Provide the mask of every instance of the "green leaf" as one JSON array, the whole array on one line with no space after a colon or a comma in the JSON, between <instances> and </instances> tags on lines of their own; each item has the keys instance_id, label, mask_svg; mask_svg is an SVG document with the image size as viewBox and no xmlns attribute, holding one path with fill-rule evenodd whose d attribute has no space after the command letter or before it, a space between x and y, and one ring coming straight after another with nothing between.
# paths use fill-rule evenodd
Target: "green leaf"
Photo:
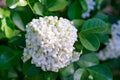
<instances>
[{"instance_id":1,"label":"green leaf","mask_svg":"<svg viewBox=\"0 0 120 80\"><path fill-rule=\"evenodd\" d=\"M56 76L57 77L55 73L53 72L41 72L38 74L34 75L25 77L25 80L56 80Z\"/></svg>"},{"instance_id":2,"label":"green leaf","mask_svg":"<svg viewBox=\"0 0 120 80\"><path fill-rule=\"evenodd\" d=\"M11 38L14 34L14 25L11 19L10 18L6 18L6 22L7 26L5 27L5 31L6 37Z\"/></svg>"},{"instance_id":3,"label":"green leaf","mask_svg":"<svg viewBox=\"0 0 120 80\"><path fill-rule=\"evenodd\" d=\"M68 11L68 16L71 20L74 19L79 19L81 16L81 12L82 14L80 6L78 5L80 5L78 1L76 0L74 1L76 2L74 2L69 6Z\"/></svg>"},{"instance_id":4,"label":"green leaf","mask_svg":"<svg viewBox=\"0 0 120 80\"><path fill-rule=\"evenodd\" d=\"M97 8L100 9L101 7L101 5L104 0L95 0L95 1L97 4Z\"/></svg>"},{"instance_id":5,"label":"green leaf","mask_svg":"<svg viewBox=\"0 0 120 80\"><path fill-rule=\"evenodd\" d=\"M99 60L97 56L93 53L87 53L89 54L85 54L80 57L79 61L75 62L81 67L87 67L94 66L99 64Z\"/></svg>"},{"instance_id":6,"label":"green leaf","mask_svg":"<svg viewBox=\"0 0 120 80\"><path fill-rule=\"evenodd\" d=\"M48 71L46 72L41 70L40 67L36 67L36 66L31 64L30 60L28 61L27 62L23 64L23 69L22 70L25 76L26 76L25 79L30 80L56 80L57 76L57 73Z\"/></svg>"},{"instance_id":7,"label":"green leaf","mask_svg":"<svg viewBox=\"0 0 120 80\"><path fill-rule=\"evenodd\" d=\"M43 7L44 8L42 4L38 2L36 2L33 7L34 10L36 14L41 15L43 15L43 9L44 11Z\"/></svg>"},{"instance_id":8,"label":"green leaf","mask_svg":"<svg viewBox=\"0 0 120 80\"><path fill-rule=\"evenodd\" d=\"M31 21L35 16L29 7L30 6L27 6L23 7L18 7L11 12L11 16L14 23L18 28L24 31L25 26L30 22L31 22ZM28 13L29 13L29 14L28 15Z\"/></svg>"},{"instance_id":9,"label":"green leaf","mask_svg":"<svg viewBox=\"0 0 120 80\"><path fill-rule=\"evenodd\" d=\"M31 76L27 77L29 76L25 77L25 79L23 80L44 80L44 76L43 78L44 74L38 74L36 75Z\"/></svg>"},{"instance_id":10,"label":"green leaf","mask_svg":"<svg viewBox=\"0 0 120 80\"><path fill-rule=\"evenodd\" d=\"M25 47L25 38L20 36L15 36L11 38L10 38L8 42L10 46L15 47Z\"/></svg>"},{"instance_id":11,"label":"green leaf","mask_svg":"<svg viewBox=\"0 0 120 80\"><path fill-rule=\"evenodd\" d=\"M6 0L7 6L9 7L13 5L14 4L20 0Z\"/></svg>"},{"instance_id":12,"label":"green leaf","mask_svg":"<svg viewBox=\"0 0 120 80\"><path fill-rule=\"evenodd\" d=\"M85 22L82 28L82 31L86 31L88 33L101 33L105 32L108 28L107 24L103 21L99 19L95 18L91 19L90 19Z\"/></svg>"},{"instance_id":13,"label":"green leaf","mask_svg":"<svg viewBox=\"0 0 120 80\"><path fill-rule=\"evenodd\" d=\"M100 43L96 35L91 33L80 32L79 34L79 38L83 46L87 49L93 51L97 51L99 49Z\"/></svg>"},{"instance_id":14,"label":"green leaf","mask_svg":"<svg viewBox=\"0 0 120 80\"><path fill-rule=\"evenodd\" d=\"M22 52L18 51L14 51L10 48L6 46L0 46L0 69L8 69L17 64L18 64L21 58L21 54L20 53Z\"/></svg>"},{"instance_id":15,"label":"green leaf","mask_svg":"<svg viewBox=\"0 0 120 80\"><path fill-rule=\"evenodd\" d=\"M8 78L17 78L18 76L17 72L13 69L10 69L8 73Z\"/></svg>"},{"instance_id":16,"label":"green leaf","mask_svg":"<svg viewBox=\"0 0 120 80\"><path fill-rule=\"evenodd\" d=\"M5 38L5 36L3 32L1 30L0 33L0 40L3 38Z\"/></svg>"},{"instance_id":17,"label":"green leaf","mask_svg":"<svg viewBox=\"0 0 120 80\"><path fill-rule=\"evenodd\" d=\"M32 4L38 2L38 0L29 0L30 4ZM40 1L41 0L39 0L39 1Z\"/></svg>"},{"instance_id":18,"label":"green leaf","mask_svg":"<svg viewBox=\"0 0 120 80\"><path fill-rule=\"evenodd\" d=\"M3 18L4 9L2 8L0 8L0 19Z\"/></svg>"},{"instance_id":19,"label":"green leaf","mask_svg":"<svg viewBox=\"0 0 120 80\"><path fill-rule=\"evenodd\" d=\"M2 21L2 28L1 26L2 30L7 38L11 38L13 36L14 32L14 24L13 24L11 19L7 17L8 18L4 18Z\"/></svg>"},{"instance_id":20,"label":"green leaf","mask_svg":"<svg viewBox=\"0 0 120 80\"><path fill-rule=\"evenodd\" d=\"M75 42L74 46L76 51L78 52L82 52L80 51L84 48L83 47L81 43L77 41L78 42Z\"/></svg>"},{"instance_id":21,"label":"green leaf","mask_svg":"<svg viewBox=\"0 0 120 80\"><path fill-rule=\"evenodd\" d=\"M91 19L90 19L85 22L82 28L80 34L79 32L79 37L82 44L86 49L93 51L97 51L99 49L100 43L99 39L98 38L95 34L105 33L108 32L108 28L109 26L103 21L99 19L95 18Z\"/></svg>"},{"instance_id":22,"label":"green leaf","mask_svg":"<svg viewBox=\"0 0 120 80\"><path fill-rule=\"evenodd\" d=\"M0 29L1 31L2 20L0 18Z\"/></svg>"},{"instance_id":23,"label":"green leaf","mask_svg":"<svg viewBox=\"0 0 120 80\"><path fill-rule=\"evenodd\" d=\"M98 66L95 66L88 68L89 73L93 76L94 80L114 80L112 78L112 74L109 68L105 66L101 65L96 65Z\"/></svg>"},{"instance_id":24,"label":"green leaf","mask_svg":"<svg viewBox=\"0 0 120 80\"><path fill-rule=\"evenodd\" d=\"M14 23L20 30L25 31L24 23L23 22L19 14L17 13L15 13L12 15L12 19Z\"/></svg>"},{"instance_id":25,"label":"green leaf","mask_svg":"<svg viewBox=\"0 0 120 80\"><path fill-rule=\"evenodd\" d=\"M0 70L0 80L8 80L8 77L5 76L8 75L8 72L5 70Z\"/></svg>"},{"instance_id":26,"label":"green leaf","mask_svg":"<svg viewBox=\"0 0 120 80\"><path fill-rule=\"evenodd\" d=\"M3 18L11 16L10 15L10 11L6 9L2 8L0 8L0 18Z\"/></svg>"},{"instance_id":27,"label":"green leaf","mask_svg":"<svg viewBox=\"0 0 120 80\"><path fill-rule=\"evenodd\" d=\"M65 0L56 0L53 5L49 6L48 9L50 11L60 11L64 9L68 4L69 3Z\"/></svg>"},{"instance_id":28,"label":"green leaf","mask_svg":"<svg viewBox=\"0 0 120 80\"><path fill-rule=\"evenodd\" d=\"M23 64L22 72L25 74L23 75L30 76L28 77L33 76L39 74L41 70L40 68L35 67L35 65L32 65L30 61L31 60L27 61L27 62Z\"/></svg>"},{"instance_id":29,"label":"green leaf","mask_svg":"<svg viewBox=\"0 0 120 80\"><path fill-rule=\"evenodd\" d=\"M81 19L76 19L72 20L74 24L75 27L80 30L81 29L83 24L84 24L85 21Z\"/></svg>"},{"instance_id":30,"label":"green leaf","mask_svg":"<svg viewBox=\"0 0 120 80\"><path fill-rule=\"evenodd\" d=\"M106 34L97 34L98 37L101 43L105 43L109 42L109 36Z\"/></svg>"},{"instance_id":31,"label":"green leaf","mask_svg":"<svg viewBox=\"0 0 120 80\"><path fill-rule=\"evenodd\" d=\"M73 80L73 75L75 71L74 70L74 66L75 65L71 64L70 65L60 70L60 76L61 80Z\"/></svg>"},{"instance_id":32,"label":"green leaf","mask_svg":"<svg viewBox=\"0 0 120 80\"><path fill-rule=\"evenodd\" d=\"M88 8L87 4L85 0L79 0L80 3L82 8L83 12L85 12L89 9Z\"/></svg>"},{"instance_id":33,"label":"green leaf","mask_svg":"<svg viewBox=\"0 0 120 80\"><path fill-rule=\"evenodd\" d=\"M58 73L47 71L48 72L44 72L44 80L56 80Z\"/></svg>"},{"instance_id":34,"label":"green leaf","mask_svg":"<svg viewBox=\"0 0 120 80\"><path fill-rule=\"evenodd\" d=\"M110 21L109 20L109 16L105 14L101 13L98 13L98 14L93 17L96 18L97 18L102 20L106 22Z\"/></svg>"},{"instance_id":35,"label":"green leaf","mask_svg":"<svg viewBox=\"0 0 120 80\"><path fill-rule=\"evenodd\" d=\"M74 74L74 80L87 80L87 79L89 75L89 74L86 69L85 69L80 68L76 70Z\"/></svg>"},{"instance_id":36,"label":"green leaf","mask_svg":"<svg viewBox=\"0 0 120 80\"><path fill-rule=\"evenodd\" d=\"M40 0L38 1L44 5L48 4L47 3L47 0Z\"/></svg>"}]
</instances>

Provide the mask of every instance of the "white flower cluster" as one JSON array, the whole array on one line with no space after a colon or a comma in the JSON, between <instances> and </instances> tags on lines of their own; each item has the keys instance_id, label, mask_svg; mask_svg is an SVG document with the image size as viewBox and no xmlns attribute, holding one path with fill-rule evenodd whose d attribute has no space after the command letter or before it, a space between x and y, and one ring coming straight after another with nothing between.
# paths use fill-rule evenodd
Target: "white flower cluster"
<instances>
[{"instance_id":1,"label":"white flower cluster","mask_svg":"<svg viewBox=\"0 0 120 80\"><path fill-rule=\"evenodd\" d=\"M16 8L18 6L26 6L27 5L27 1L25 0L19 0L19 1L11 6L9 7L12 9Z\"/></svg>"},{"instance_id":2,"label":"white flower cluster","mask_svg":"<svg viewBox=\"0 0 120 80\"><path fill-rule=\"evenodd\" d=\"M113 38L109 39L109 44L108 42L106 46L105 49L101 50L98 54L98 56L101 60L105 60L109 59L118 58L120 55L120 21L118 21L117 24L113 24L112 27L111 35L112 37Z\"/></svg>"},{"instance_id":3,"label":"white flower cluster","mask_svg":"<svg viewBox=\"0 0 120 80\"><path fill-rule=\"evenodd\" d=\"M85 0L87 4L87 8L88 8L86 12L82 13L82 18L86 18L90 16L90 12L95 9L94 8L94 7L96 4L94 0Z\"/></svg>"},{"instance_id":4,"label":"white flower cluster","mask_svg":"<svg viewBox=\"0 0 120 80\"><path fill-rule=\"evenodd\" d=\"M33 19L26 27L26 33L27 31L25 38L26 36L26 48L24 48L24 53L22 58L23 60L23 62L25 62L29 59L32 58L31 63L37 65L35 66L40 67L45 71L51 71L58 72L59 69L64 67L70 64L70 62L73 62L79 60L80 53L74 52L74 48L73 46L75 42L77 39L77 30L70 21L61 17L62 18L58 18L56 15L55 17L51 16L41 17L38 19Z\"/></svg>"}]
</instances>

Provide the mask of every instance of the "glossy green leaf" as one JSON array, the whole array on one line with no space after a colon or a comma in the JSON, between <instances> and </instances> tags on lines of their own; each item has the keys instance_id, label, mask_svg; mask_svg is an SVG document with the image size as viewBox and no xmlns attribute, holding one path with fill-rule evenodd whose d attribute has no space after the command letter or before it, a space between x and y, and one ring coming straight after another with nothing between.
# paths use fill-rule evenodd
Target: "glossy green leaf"
<instances>
[{"instance_id":1,"label":"glossy green leaf","mask_svg":"<svg viewBox=\"0 0 120 80\"><path fill-rule=\"evenodd\" d=\"M93 53L87 53L89 54L85 54L80 57L79 61L77 61L77 64L81 67L87 67L94 66L99 64L99 60L97 56Z\"/></svg>"},{"instance_id":2,"label":"glossy green leaf","mask_svg":"<svg viewBox=\"0 0 120 80\"><path fill-rule=\"evenodd\" d=\"M97 51L99 49L100 43L96 35L94 34L81 32L79 34L79 38L83 46L87 49L93 51Z\"/></svg>"},{"instance_id":3,"label":"glossy green leaf","mask_svg":"<svg viewBox=\"0 0 120 80\"><path fill-rule=\"evenodd\" d=\"M99 19L95 18L91 19L90 19L85 22L82 28L80 34L79 32L79 37L82 44L86 49L93 51L97 51L99 49L100 43L98 39L98 37L93 33L102 33L106 31L107 31L108 27L106 23L103 21Z\"/></svg>"},{"instance_id":4,"label":"glossy green leaf","mask_svg":"<svg viewBox=\"0 0 120 80\"><path fill-rule=\"evenodd\" d=\"M68 2L65 0L56 0L53 5L49 6L48 10L51 11L61 11L62 10L67 6Z\"/></svg>"},{"instance_id":5,"label":"glossy green leaf","mask_svg":"<svg viewBox=\"0 0 120 80\"><path fill-rule=\"evenodd\" d=\"M76 70L74 74L74 80L87 80L89 74L86 69L85 69L80 68Z\"/></svg>"},{"instance_id":6,"label":"glossy green leaf","mask_svg":"<svg viewBox=\"0 0 120 80\"><path fill-rule=\"evenodd\" d=\"M34 9L36 14L41 15L43 15L43 8L44 8L42 4L38 2L34 4L33 9Z\"/></svg>"},{"instance_id":7,"label":"glossy green leaf","mask_svg":"<svg viewBox=\"0 0 120 80\"><path fill-rule=\"evenodd\" d=\"M73 75L75 71L74 70L74 66L75 65L71 64L70 65L60 70L60 76L61 80L73 80Z\"/></svg>"},{"instance_id":8,"label":"glossy green leaf","mask_svg":"<svg viewBox=\"0 0 120 80\"><path fill-rule=\"evenodd\" d=\"M80 3L76 0L69 6L68 11L68 16L71 20L74 19L79 19L81 16L81 12L82 14L81 9L79 4Z\"/></svg>"},{"instance_id":9,"label":"glossy green leaf","mask_svg":"<svg viewBox=\"0 0 120 80\"><path fill-rule=\"evenodd\" d=\"M102 33L106 31L107 31L108 26L107 25L105 22L99 19L95 18L91 19L90 19L85 22L82 28L82 31L86 31L88 33Z\"/></svg>"},{"instance_id":10,"label":"glossy green leaf","mask_svg":"<svg viewBox=\"0 0 120 80\"><path fill-rule=\"evenodd\" d=\"M22 19L18 13L15 13L12 15L12 19L14 23L20 30L25 31L25 27L23 22Z\"/></svg>"},{"instance_id":11,"label":"glossy green leaf","mask_svg":"<svg viewBox=\"0 0 120 80\"><path fill-rule=\"evenodd\" d=\"M101 65L97 65L97 66L90 67L88 70L91 75L92 75L94 80L114 80L112 78L112 74L109 68L105 66Z\"/></svg>"}]
</instances>

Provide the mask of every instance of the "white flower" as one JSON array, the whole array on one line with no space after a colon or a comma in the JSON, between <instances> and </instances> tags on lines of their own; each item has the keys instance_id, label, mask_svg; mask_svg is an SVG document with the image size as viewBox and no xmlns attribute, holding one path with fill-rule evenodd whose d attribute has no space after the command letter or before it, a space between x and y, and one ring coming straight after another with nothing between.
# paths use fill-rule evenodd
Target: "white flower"
<instances>
[{"instance_id":1,"label":"white flower","mask_svg":"<svg viewBox=\"0 0 120 80\"><path fill-rule=\"evenodd\" d=\"M53 17L54 16L51 16L47 17L41 17L38 19L33 19L26 27L26 48L24 48L24 51L22 59L23 59L23 62L25 62L29 59L31 58L32 59L31 63L37 65L35 66L40 67L45 71L51 71L58 72L59 69L64 67L70 64L70 62L73 62L78 60L80 55L79 53L73 51L74 49L73 45L77 39L77 30L69 20L62 18L57 19L59 18L57 16Z\"/></svg>"},{"instance_id":2,"label":"white flower","mask_svg":"<svg viewBox=\"0 0 120 80\"><path fill-rule=\"evenodd\" d=\"M109 59L118 58L120 55L120 21L118 21L117 24L113 24L112 27L111 35L112 37L113 38L109 39L109 43L106 44L106 48L102 50L97 54L98 56L101 60L105 60Z\"/></svg>"},{"instance_id":3,"label":"white flower","mask_svg":"<svg viewBox=\"0 0 120 80\"><path fill-rule=\"evenodd\" d=\"M19 0L19 1L11 6L9 7L12 9L16 8L18 6L26 6L27 5L27 1L25 0Z\"/></svg>"},{"instance_id":4,"label":"white flower","mask_svg":"<svg viewBox=\"0 0 120 80\"><path fill-rule=\"evenodd\" d=\"M85 0L87 5L87 9L88 8L86 12L82 13L82 18L86 18L90 16L90 12L95 9L94 8L94 7L96 4L94 0Z\"/></svg>"}]
</instances>

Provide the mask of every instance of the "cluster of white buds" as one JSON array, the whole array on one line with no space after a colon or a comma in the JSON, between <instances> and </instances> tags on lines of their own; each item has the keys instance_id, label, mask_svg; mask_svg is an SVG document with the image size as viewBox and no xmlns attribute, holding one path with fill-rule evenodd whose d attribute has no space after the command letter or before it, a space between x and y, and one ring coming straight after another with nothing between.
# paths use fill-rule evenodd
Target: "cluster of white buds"
<instances>
[{"instance_id":1,"label":"cluster of white buds","mask_svg":"<svg viewBox=\"0 0 120 80\"><path fill-rule=\"evenodd\" d=\"M118 58L120 55L120 21L118 21L117 24L113 24L112 27L111 36L112 36L110 40L109 38L109 43L107 43L105 48L98 53L98 57L102 60L113 59L114 58Z\"/></svg>"},{"instance_id":2,"label":"cluster of white buds","mask_svg":"<svg viewBox=\"0 0 120 80\"><path fill-rule=\"evenodd\" d=\"M87 5L87 11L83 13L82 14L82 18L85 18L90 17L90 13L93 9L94 11L94 8L96 4L94 0L85 0Z\"/></svg>"},{"instance_id":3,"label":"cluster of white buds","mask_svg":"<svg viewBox=\"0 0 120 80\"><path fill-rule=\"evenodd\" d=\"M29 59L31 58L31 63L36 65L37 67L41 67L42 70L47 71L51 71L58 72L60 68L62 68L68 65L72 62L79 60L80 53L72 51L74 50L74 49L73 45L77 39L77 30L73 25L73 23L68 20L61 17L59 19L56 15L55 17L51 16L47 16L45 17L41 17L38 19L33 19L26 27L26 48L24 48L24 51L22 59L23 59L23 62L25 62Z\"/></svg>"}]
</instances>

